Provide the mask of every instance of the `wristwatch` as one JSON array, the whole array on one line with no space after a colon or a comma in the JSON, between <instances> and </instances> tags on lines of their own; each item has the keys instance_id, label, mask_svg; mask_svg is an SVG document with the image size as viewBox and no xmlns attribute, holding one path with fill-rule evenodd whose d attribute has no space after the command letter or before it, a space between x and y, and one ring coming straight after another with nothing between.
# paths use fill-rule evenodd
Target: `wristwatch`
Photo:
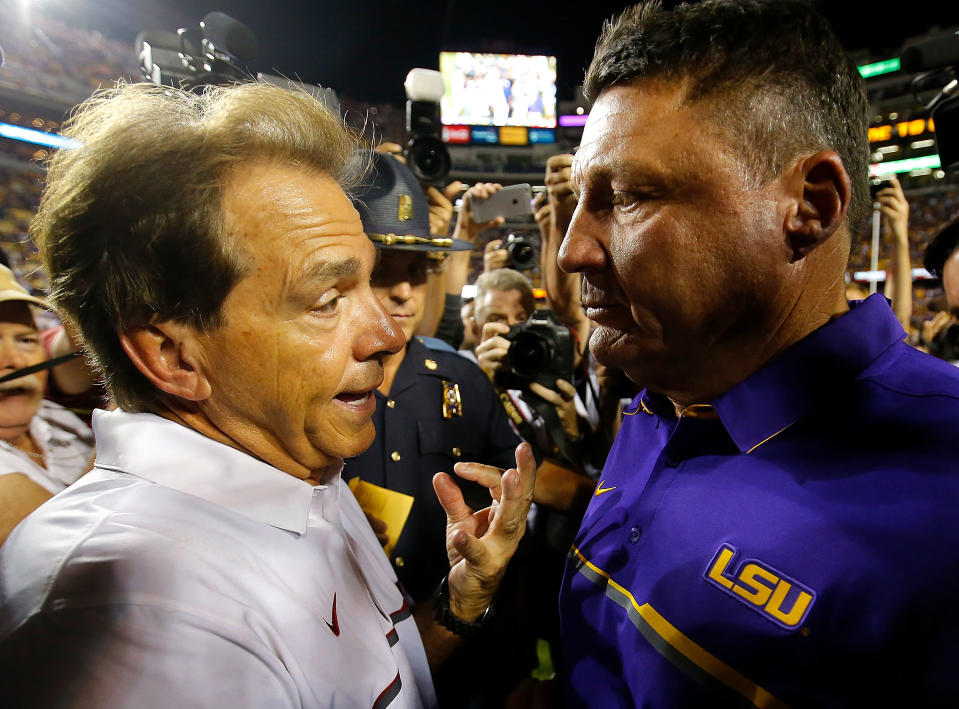
<instances>
[{"instance_id":1,"label":"wristwatch","mask_svg":"<svg viewBox=\"0 0 959 709\"><path fill-rule=\"evenodd\" d=\"M465 621L455 615L450 608L449 599L448 577L444 577L440 585L438 594L434 606L434 620L439 624L456 635L466 638L474 636L483 630L489 623L495 614L492 601L482 616L475 622Z\"/></svg>"}]
</instances>

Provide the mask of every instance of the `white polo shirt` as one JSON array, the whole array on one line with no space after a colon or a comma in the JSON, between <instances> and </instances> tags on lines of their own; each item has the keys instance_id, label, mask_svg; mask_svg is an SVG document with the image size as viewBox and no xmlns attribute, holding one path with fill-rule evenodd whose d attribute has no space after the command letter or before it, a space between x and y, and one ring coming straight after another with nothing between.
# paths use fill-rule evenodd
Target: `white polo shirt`
<instances>
[{"instance_id":1,"label":"white polo shirt","mask_svg":"<svg viewBox=\"0 0 959 709\"><path fill-rule=\"evenodd\" d=\"M153 415L97 411L93 417L98 449L95 470L44 505L18 527L0 552L0 691L12 706L141 707L422 707L436 702L422 641L388 561L348 487L337 476L335 484L316 487L183 426Z\"/></svg>"},{"instance_id":2,"label":"white polo shirt","mask_svg":"<svg viewBox=\"0 0 959 709\"><path fill-rule=\"evenodd\" d=\"M35 459L25 452L4 441L0 441L0 474L21 473L50 492L55 494L74 482L89 469L94 445L94 436L89 427L75 414L56 403L44 400L29 424L30 434L43 453L44 467Z\"/></svg>"}]
</instances>

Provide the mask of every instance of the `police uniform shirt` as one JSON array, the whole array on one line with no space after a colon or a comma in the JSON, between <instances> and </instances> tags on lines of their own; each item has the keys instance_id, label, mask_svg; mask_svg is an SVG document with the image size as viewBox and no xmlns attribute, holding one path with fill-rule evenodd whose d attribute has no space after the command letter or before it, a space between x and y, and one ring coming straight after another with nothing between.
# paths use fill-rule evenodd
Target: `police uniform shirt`
<instances>
[{"instance_id":1,"label":"police uniform shirt","mask_svg":"<svg viewBox=\"0 0 959 709\"><path fill-rule=\"evenodd\" d=\"M391 556L395 571L406 589L417 602L429 597L449 570L445 539L445 514L433 490L432 479L437 472L448 472L460 485L468 505L478 510L489 505L491 496L486 488L459 478L453 473L453 463L460 461L479 462L503 468L515 467L515 449L521 440L510 426L503 408L489 380L478 366L459 356L451 349L428 348L419 338L412 338L387 397L376 391L377 407L374 416L376 435L372 446L358 457L347 460L343 475L348 480L354 477L414 497L412 509Z\"/></svg>"},{"instance_id":2,"label":"police uniform shirt","mask_svg":"<svg viewBox=\"0 0 959 709\"><path fill-rule=\"evenodd\" d=\"M956 706L959 702L959 613L955 603L959 584L959 371L904 344L904 333L884 299L876 294L816 331L707 406L689 407L678 420L668 399L641 393L624 420L570 555L560 596L567 705L669 707L692 706Z\"/></svg>"}]
</instances>

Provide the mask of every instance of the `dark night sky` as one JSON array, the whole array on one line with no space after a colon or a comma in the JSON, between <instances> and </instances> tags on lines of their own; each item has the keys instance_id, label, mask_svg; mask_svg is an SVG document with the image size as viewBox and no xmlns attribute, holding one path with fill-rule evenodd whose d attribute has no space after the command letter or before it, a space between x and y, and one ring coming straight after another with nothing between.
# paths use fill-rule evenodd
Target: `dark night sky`
<instances>
[{"instance_id":1,"label":"dark night sky","mask_svg":"<svg viewBox=\"0 0 959 709\"><path fill-rule=\"evenodd\" d=\"M251 69L276 72L324 85L356 99L398 102L404 98L402 84L408 69L417 66L436 68L440 49L454 49L553 54L558 56L558 98L570 99L592 52L592 47L603 20L625 7L627 3L596 0L551 3L492 0L447 0L443 2L401 2L394 0L313 0L304 2L257 0L42 0L42 5L65 21L94 29L132 45L138 31L147 29L172 30L182 26L195 26L206 13L215 10L226 12L252 27L260 42L260 52ZM928 3L914 3L915 15L904 10L909 4L832 0L818 3L830 17L844 45L850 50L868 47L884 58L893 55L907 37L922 33L931 27L959 25L959 3L942 3L933 11ZM0 5L28 2L39 0L0 0Z\"/></svg>"}]
</instances>

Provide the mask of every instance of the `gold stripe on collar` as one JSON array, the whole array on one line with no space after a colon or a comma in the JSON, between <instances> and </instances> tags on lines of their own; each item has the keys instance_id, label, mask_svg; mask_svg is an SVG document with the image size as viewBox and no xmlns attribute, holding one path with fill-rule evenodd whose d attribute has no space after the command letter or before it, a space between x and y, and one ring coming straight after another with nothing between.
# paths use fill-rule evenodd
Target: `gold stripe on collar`
<instances>
[{"instance_id":1,"label":"gold stripe on collar","mask_svg":"<svg viewBox=\"0 0 959 709\"><path fill-rule=\"evenodd\" d=\"M409 245L415 245L424 244L439 247L447 248L453 246L453 239L444 237L421 237L412 235L380 234L367 233L367 236L373 241L381 243L385 246L390 246L398 244Z\"/></svg>"},{"instance_id":2,"label":"gold stripe on collar","mask_svg":"<svg viewBox=\"0 0 959 709\"><path fill-rule=\"evenodd\" d=\"M711 405L705 404L694 404L683 408L680 413L680 417L704 419L714 420L720 418Z\"/></svg>"}]
</instances>

